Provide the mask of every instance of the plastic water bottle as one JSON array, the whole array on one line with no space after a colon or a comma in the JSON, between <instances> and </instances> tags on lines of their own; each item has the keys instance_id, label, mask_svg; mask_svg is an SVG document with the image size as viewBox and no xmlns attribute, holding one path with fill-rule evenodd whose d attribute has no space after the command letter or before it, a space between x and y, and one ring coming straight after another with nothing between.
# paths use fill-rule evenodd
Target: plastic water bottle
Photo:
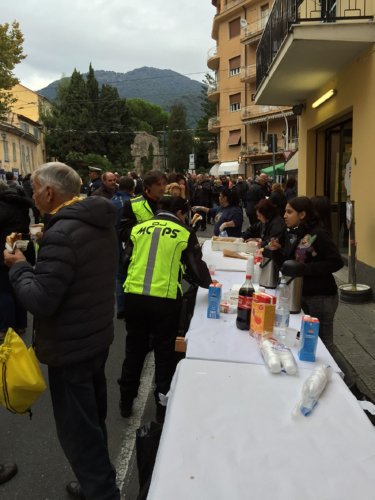
<instances>
[{"instance_id":1,"label":"plastic water bottle","mask_svg":"<svg viewBox=\"0 0 375 500\"><path fill-rule=\"evenodd\" d=\"M275 315L275 333L279 340L283 343L286 337L286 330L289 325L289 318L290 314L289 307L289 291L284 278L282 276L280 284L278 288L278 294Z\"/></svg>"},{"instance_id":2,"label":"plastic water bottle","mask_svg":"<svg viewBox=\"0 0 375 500\"><path fill-rule=\"evenodd\" d=\"M221 237L228 237L228 234L226 230L224 230L220 232L219 235Z\"/></svg>"}]
</instances>

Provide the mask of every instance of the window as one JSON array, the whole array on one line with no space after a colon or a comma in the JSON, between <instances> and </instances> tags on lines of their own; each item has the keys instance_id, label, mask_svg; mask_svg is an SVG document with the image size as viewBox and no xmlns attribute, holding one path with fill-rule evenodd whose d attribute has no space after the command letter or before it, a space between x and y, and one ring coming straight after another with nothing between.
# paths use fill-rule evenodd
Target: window
<instances>
[{"instance_id":1,"label":"window","mask_svg":"<svg viewBox=\"0 0 375 500\"><path fill-rule=\"evenodd\" d=\"M16 143L13 142L12 144L13 150L13 160L14 162L17 161L17 156Z\"/></svg>"},{"instance_id":2,"label":"window","mask_svg":"<svg viewBox=\"0 0 375 500\"><path fill-rule=\"evenodd\" d=\"M236 57L230 59L229 62L229 74L230 76L234 76L240 74L241 70L240 66L241 64L241 58L240 56L236 56Z\"/></svg>"},{"instance_id":3,"label":"window","mask_svg":"<svg viewBox=\"0 0 375 500\"><path fill-rule=\"evenodd\" d=\"M39 129L37 127L33 127L33 134L35 137L35 138L39 139Z\"/></svg>"},{"instance_id":4,"label":"window","mask_svg":"<svg viewBox=\"0 0 375 500\"><path fill-rule=\"evenodd\" d=\"M239 111L241 108L241 93L237 93L237 94L230 95L229 98L230 111L232 112Z\"/></svg>"},{"instance_id":5,"label":"window","mask_svg":"<svg viewBox=\"0 0 375 500\"><path fill-rule=\"evenodd\" d=\"M23 145L21 145L21 169L25 171L26 169L26 161L25 146Z\"/></svg>"},{"instance_id":6,"label":"window","mask_svg":"<svg viewBox=\"0 0 375 500\"><path fill-rule=\"evenodd\" d=\"M3 152L4 160L5 162L9 162L9 155L8 140L7 142L6 137L4 133L3 142Z\"/></svg>"},{"instance_id":7,"label":"window","mask_svg":"<svg viewBox=\"0 0 375 500\"><path fill-rule=\"evenodd\" d=\"M20 127L24 132L29 133L29 125L27 123L21 122L20 123Z\"/></svg>"},{"instance_id":8,"label":"window","mask_svg":"<svg viewBox=\"0 0 375 500\"><path fill-rule=\"evenodd\" d=\"M241 140L241 129L237 129L235 130L229 131L228 144L228 146L237 146L240 144Z\"/></svg>"},{"instance_id":9,"label":"window","mask_svg":"<svg viewBox=\"0 0 375 500\"><path fill-rule=\"evenodd\" d=\"M31 166L34 170L35 165L34 160L34 153L32 148L31 151Z\"/></svg>"},{"instance_id":10,"label":"window","mask_svg":"<svg viewBox=\"0 0 375 500\"><path fill-rule=\"evenodd\" d=\"M229 29L229 37L230 39L240 35L241 30L240 23L240 17L239 17L228 23Z\"/></svg>"}]
</instances>

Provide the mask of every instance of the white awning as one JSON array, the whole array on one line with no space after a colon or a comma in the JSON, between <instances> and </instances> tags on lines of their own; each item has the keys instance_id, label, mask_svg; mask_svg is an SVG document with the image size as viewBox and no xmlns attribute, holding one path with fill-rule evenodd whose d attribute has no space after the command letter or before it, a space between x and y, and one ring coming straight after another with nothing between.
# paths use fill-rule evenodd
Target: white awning
<instances>
[{"instance_id":1,"label":"white awning","mask_svg":"<svg viewBox=\"0 0 375 500\"><path fill-rule=\"evenodd\" d=\"M216 176L219 175L218 172L220 165L220 163L217 163L211 167L210 172L209 170L210 175Z\"/></svg>"},{"instance_id":2,"label":"white awning","mask_svg":"<svg viewBox=\"0 0 375 500\"><path fill-rule=\"evenodd\" d=\"M298 170L298 149L290 158L285 164L285 172L294 170Z\"/></svg>"},{"instance_id":3,"label":"white awning","mask_svg":"<svg viewBox=\"0 0 375 500\"><path fill-rule=\"evenodd\" d=\"M244 175L245 173L245 167L243 164L239 164L236 160L231 162L222 162L219 167L218 174L219 175Z\"/></svg>"}]
</instances>

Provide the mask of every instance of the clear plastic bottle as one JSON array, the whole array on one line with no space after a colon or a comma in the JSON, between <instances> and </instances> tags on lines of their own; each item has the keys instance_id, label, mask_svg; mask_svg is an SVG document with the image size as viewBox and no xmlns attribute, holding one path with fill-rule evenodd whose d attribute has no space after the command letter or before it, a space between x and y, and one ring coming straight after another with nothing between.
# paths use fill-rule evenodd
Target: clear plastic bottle
<instances>
[{"instance_id":1,"label":"clear plastic bottle","mask_svg":"<svg viewBox=\"0 0 375 500\"><path fill-rule=\"evenodd\" d=\"M290 314L289 307L289 290L284 277L281 277L280 284L278 288L277 301L275 315L275 333L278 338L280 342L284 342L286 337L286 330L289 325L289 318Z\"/></svg>"},{"instance_id":2,"label":"clear plastic bottle","mask_svg":"<svg viewBox=\"0 0 375 500\"><path fill-rule=\"evenodd\" d=\"M224 230L220 232L219 235L221 237L228 237L228 234L226 230Z\"/></svg>"}]
</instances>

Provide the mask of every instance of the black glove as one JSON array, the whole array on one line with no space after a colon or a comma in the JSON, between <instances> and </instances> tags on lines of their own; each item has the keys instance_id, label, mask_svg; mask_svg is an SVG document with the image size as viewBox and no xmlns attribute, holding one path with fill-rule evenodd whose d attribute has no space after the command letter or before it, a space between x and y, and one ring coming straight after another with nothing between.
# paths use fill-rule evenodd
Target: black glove
<instances>
[{"instance_id":1,"label":"black glove","mask_svg":"<svg viewBox=\"0 0 375 500\"><path fill-rule=\"evenodd\" d=\"M281 270L282 274L286 276L293 277L299 277L304 275L305 264L298 262L294 260L288 260L283 263Z\"/></svg>"}]
</instances>

